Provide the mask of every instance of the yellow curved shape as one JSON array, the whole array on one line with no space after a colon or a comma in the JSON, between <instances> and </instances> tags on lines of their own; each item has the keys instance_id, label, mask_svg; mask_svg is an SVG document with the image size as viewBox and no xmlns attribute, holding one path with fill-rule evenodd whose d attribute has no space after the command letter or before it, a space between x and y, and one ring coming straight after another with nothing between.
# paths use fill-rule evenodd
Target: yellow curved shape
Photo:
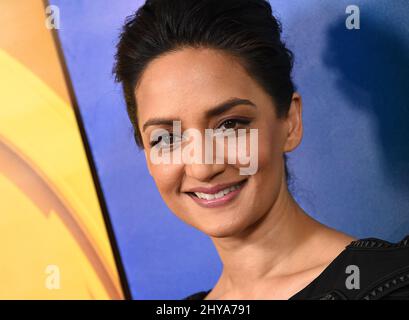
<instances>
[{"instance_id":1,"label":"yellow curved shape","mask_svg":"<svg viewBox=\"0 0 409 320\"><path fill-rule=\"evenodd\" d=\"M29 69L4 51L0 49L0 85L2 92L0 99L0 243L2 243L2 258L0 264L0 299L122 299L123 294L100 208L73 109ZM56 267L59 273L50 274L49 266ZM50 283L59 285L52 287Z\"/></svg>"}]
</instances>

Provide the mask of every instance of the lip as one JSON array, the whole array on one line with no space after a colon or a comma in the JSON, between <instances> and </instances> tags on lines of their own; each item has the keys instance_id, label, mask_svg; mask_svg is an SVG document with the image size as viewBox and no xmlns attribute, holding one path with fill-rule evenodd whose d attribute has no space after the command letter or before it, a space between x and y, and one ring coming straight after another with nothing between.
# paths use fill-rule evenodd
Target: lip
<instances>
[{"instance_id":1,"label":"lip","mask_svg":"<svg viewBox=\"0 0 409 320\"><path fill-rule=\"evenodd\" d=\"M240 193L243 188L247 183L247 179L240 181L232 184L232 183L224 185L220 188L219 189L219 185L213 188L196 188L192 190L217 190L219 191L231 186L241 183L239 188L227 194L220 198L210 200L202 199L194 195L191 192L185 193L193 200L199 205L206 208L211 208L220 207L228 204L236 198ZM193 191L198 192L210 193L211 192L199 191Z\"/></svg>"},{"instance_id":2,"label":"lip","mask_svg":"<svg viewBox=\"0 0 409 320\"><path fill-rule=\"evenodd\" d=\"M205 187L199 187L190 189L184 192L189 193L198 192L210 194L215 194L222 190L226 189L227 188L238 184L243 182L247 180L248 179L245 179L243 180L230 183L223 184L219 184L215 186L207 188Z\"/></svg>"}]
</instances>

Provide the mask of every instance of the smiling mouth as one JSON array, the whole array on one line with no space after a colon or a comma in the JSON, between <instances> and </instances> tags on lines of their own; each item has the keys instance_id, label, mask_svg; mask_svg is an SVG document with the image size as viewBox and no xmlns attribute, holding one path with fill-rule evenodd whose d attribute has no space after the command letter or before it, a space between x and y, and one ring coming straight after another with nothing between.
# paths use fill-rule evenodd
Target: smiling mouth
<instances>
[{"instance_id":1,"label":"smiling mouth","mask_svg":"<svg viewBox=\"0 0 409 320\"><path fill-rule=\"evenodd\" d=\"M209 194L211 193L195 192L187 192L188 195L197 203L202 206L207 207L213 207L225 205L237 197L237 196L248 180L246 179L232 186L226 188L215 193Z\"/></svg>"}]
</instances>

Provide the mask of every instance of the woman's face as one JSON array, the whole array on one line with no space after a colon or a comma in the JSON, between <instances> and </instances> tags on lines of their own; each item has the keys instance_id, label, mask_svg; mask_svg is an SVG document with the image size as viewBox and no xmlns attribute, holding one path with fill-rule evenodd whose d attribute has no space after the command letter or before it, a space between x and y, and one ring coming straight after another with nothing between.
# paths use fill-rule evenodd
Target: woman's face
<instances>
[{"instance_id":1,"label":"woman's face","mask_svg":"<svg viewBox=\"0 0 409 320\"><path fill-rule=\"evenodd\" d=\"M271 98L246 72L239 62L230 55L217 50L185 48L159 57L148 65L135 89L138 111L138 125L141 131L148 168L162 197L170 209L181 219L192 226L213 237L224 237L236 235L250 227L267 213L277 200L280 190L286 187L285 183L283 153L293 150L299 143L302 135L301 112L301 103L298 95L294 95L289 117L280 120L276 117L274 105ZM164 129L172 133L172 120L181 120L182 133L189 128L197 129L204 135L205 129L247 129L247 142L250 138L249 129L258 129L257 171L251 175L240 175L240 169L244 166L238 161L234 164L227 163L227 157L223 164L193 163L154 163L150 157L151 153L161 147L168 148L166 152L171 153L176 152L167 146L173 140L165 136L157 143L159 138L150 136L157 129ZM232 101L236 99L242 100L227 107L214 109L227 101ZM178 143L177 137L173 137L174 143Z\"/></svg>"}]
</instances>

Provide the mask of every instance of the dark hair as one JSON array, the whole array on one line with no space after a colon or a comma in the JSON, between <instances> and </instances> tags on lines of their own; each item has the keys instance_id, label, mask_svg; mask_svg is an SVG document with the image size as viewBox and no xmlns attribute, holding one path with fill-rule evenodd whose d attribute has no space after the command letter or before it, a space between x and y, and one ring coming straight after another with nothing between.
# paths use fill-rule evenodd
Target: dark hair
<instances>
[{"instance_id":1,"label":"dark hair","mask_svg":"<svg viewBox=\"0 0 409 320\"><path fill-rule=\"evenodd\" d=\"M122 83L128 114L134 128L135 141L139 147L143 148L141 134L137 124L137 108L134 93L135 87L147 66L151 61L164 54L184 48L211 48L224 51L238 58L247 72L272 98L276 106L276 114L278 118L286 117L295 88L291 78L291 73L293 65L293 55L281 40L281 25L272 14L271 5L265 0L147 0L144 5L137 10L135 14L127 17L120 36L115 57L114 72L116 81ZM287 156L284 155L287 183L289 179L289 174L287 166Z\"/></svg>"}]
</instances>

